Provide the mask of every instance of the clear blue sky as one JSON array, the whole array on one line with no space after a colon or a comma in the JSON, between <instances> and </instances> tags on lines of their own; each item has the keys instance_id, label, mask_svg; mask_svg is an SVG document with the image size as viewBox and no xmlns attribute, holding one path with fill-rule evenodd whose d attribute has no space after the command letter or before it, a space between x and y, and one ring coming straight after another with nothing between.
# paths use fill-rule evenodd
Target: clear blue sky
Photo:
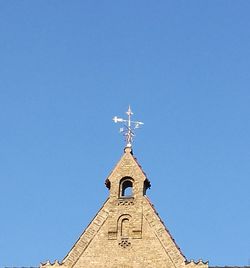
<instances>
[{"instance_id":1,"label":"clear blue sky","mask_svg":"<svg viewBox=\"0 0 250 268\"><path fill-rule=\"evenodd\" d=\"M0 214L0 266L37 266L41 261L62 259L109 195L103 183L123 152L124 141L112 119L114 115L122 116L130 103L136 118L146 124L138 131L134 146L134 153L153 185L147 194L187 258L209 260L211 265L247 265L250 261L250 32L250 0L178 1L119 1L14 0L0 0Z\"/></svg>"}]
</instances>

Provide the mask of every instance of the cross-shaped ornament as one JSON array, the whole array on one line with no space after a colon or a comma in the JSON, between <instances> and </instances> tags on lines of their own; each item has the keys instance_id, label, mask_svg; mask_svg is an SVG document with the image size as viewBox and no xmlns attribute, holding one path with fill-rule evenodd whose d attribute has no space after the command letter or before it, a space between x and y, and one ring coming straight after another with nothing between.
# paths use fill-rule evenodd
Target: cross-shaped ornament
<instances>
[{"instance_id":1,"label":"cross-shaped ornament","mask_svg":"<svg viewBox=\"0 0 250 268\"><path fill-rule=\"evenodd\" d=\"M129 105L128 111L125 113L128 115L128 119L127 120L116 116L112 120L116 123L124 123L124 125L121 129L120 127L120 132L124 134L126 142L126 147L132 147L133 138L135 135L134 130L144 124L143 122L137 121L132 121L131 119L131 115L132 117L133 113Z\"/></svg>"}]
</instances>

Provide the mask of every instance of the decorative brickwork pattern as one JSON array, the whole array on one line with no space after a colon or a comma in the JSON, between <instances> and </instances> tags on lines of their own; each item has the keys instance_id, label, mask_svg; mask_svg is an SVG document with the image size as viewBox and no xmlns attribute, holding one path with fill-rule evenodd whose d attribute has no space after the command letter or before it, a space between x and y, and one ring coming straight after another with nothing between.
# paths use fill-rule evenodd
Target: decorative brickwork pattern
<instances>
[{"instance_id":1,"label":"decorative brickwork pattern","mask_svg":"<svg viewBox=\"0 0 250 268\"><path fill-rule=\"evenodd\" d=\"M129 239L122 239L120 243L119 241L119 246L125 249L131 246L131 243L127 240Z\"/></svg>"}]
</instances>

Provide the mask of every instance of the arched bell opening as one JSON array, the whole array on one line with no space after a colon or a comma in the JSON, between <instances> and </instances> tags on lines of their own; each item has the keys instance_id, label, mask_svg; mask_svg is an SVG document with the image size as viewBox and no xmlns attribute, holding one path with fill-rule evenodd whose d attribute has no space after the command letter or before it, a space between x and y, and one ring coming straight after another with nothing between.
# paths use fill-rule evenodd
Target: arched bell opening
<instances>
[{"instance_id":1,"label":"arched bell opening","mask_svg":"<svg viewBox=\"0 0 250 268\"><path fill-rule=\"evenodd\" d=\"M125 198L133 197L133 179L130 177L124 177L126 178L122 178L122 180L120 182L120 197Z\"/></svg>"}]
</instances>

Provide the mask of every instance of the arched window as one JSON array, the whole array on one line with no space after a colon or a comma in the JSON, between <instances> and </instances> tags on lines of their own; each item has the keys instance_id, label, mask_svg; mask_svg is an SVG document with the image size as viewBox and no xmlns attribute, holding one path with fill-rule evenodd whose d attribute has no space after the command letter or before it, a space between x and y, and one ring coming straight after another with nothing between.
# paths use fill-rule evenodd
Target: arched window
<instances>
[{"instance_id":1,"label":"arched window","mask_svg":"<svg viewBox=\"0 0 250 268\"><path fill-rule=\"evenodd\" d=\"M120 196L123 197L132 197L133 195L133 182L132 178L128 177L126 177L122 179L120 185Z\"/></svg>"},{"instance_id":2,"label":"arched window","mask_svg":"<svg viewBox=\"0 0 250 268\"><path fill-rule=\"evenodd\" d=\"M127 214L122 214L118 219L117 223L118 233L118 237L120 237L122 239L128 239L131 235L131 227L132 229L131 222L131 215Z\"/></svg>"}]
</instances>

